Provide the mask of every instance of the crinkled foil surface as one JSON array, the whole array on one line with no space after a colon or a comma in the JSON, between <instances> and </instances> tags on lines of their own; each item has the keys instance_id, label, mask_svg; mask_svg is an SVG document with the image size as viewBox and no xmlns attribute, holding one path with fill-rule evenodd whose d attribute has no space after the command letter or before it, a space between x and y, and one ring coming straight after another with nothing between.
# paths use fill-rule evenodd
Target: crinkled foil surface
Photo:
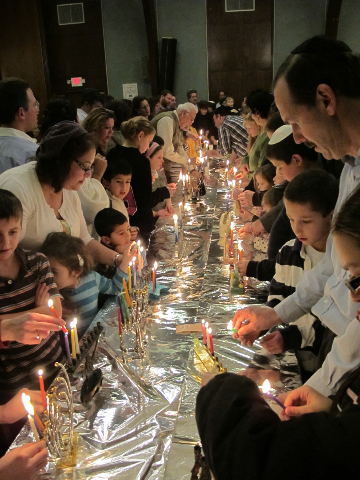
<instances>
[{"instance_id":1,"label":"crinkled foil surface","mask_svg":"<svg viewBox=\"0 0 360 480\"><path fill-rule=\"evenodd\" d=\"M148 256L150 266L156 259L159 264L157 279L160 284L170 287L170 292L159 300L150 302L146 319L146 330L149 340L146 357L142 360L136 360L123 364L120 348L115 301L109 300L94 321L101 321L105 328L96 353L94 367L103 369L104 378L101 390L86 407L79 402L83 378L75 378L72 384L75 404L75 430L80 436L76 468L56 470L54 463L49 462L44 472L37 476L42 479L95 479L99 480L118 479L161 479L174 480L189 479L194 460L193 447L199 440L194 416L196 397L200 387L193 374L193 335L176 335L176 326L183 323L194 323L206 319L212 325L215 352L229 372L243 370L260 384L267 377L278 391L295 388L301 384L295 357L289 353L286 357L265 356L258 343L251 347L244 347L227 332L226 325L239 307L264 302L265 284L257 284L255 288L247 289L243 296L229 294L229 267L222 265L223 249L219 244L219 219L225 208L225 196L229 191L220 178L219 172L213 168L204 200L205 206L202 211L188 201L183 222L184 228L177 246L174 242L173 218L162 219L151 240ZM26 443L32 435L27 423L11 448ZM182 200L180 192L173 199L174 206Z\"/></svg>"}]
</instances>

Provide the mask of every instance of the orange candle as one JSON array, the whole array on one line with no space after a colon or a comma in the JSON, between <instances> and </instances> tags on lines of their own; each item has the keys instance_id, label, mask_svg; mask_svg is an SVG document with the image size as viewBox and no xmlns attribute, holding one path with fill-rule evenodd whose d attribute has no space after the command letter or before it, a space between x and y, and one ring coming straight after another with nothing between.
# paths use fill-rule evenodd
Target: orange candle
<instances>
[{"instance_id":1,"label":"orange candle","mask_svg":"<svg viewBox=\"0 0 360 480\"><path fill-rule=\"evenodd\" d=\"M38 371L39 378L40 388L42 399L42 404L45 410L47 407L47 403L45 390L44 386L43 375L43 371L41 370Z\"/></svg>"},{"instance_id":2,"label":"orange candle","mask_svg":"<svg viewBox=\"0 0 360 480\"><path fill-rule=\"evenodd\" d=\"M232 245L233 241L233 236L234 226L234 222L231 222L231 237L230 242Z\"/></svg>"},{"instance_id":3,"label":"orange candle","mask_svg":"<svg viewBox=\"0 0 360 480\"><path fill-rule=\"evenodd\" d=\"M52 299L49 299L48 302L48 306L51 310L54 315L57 319L61 319L61 318L57 312L54 306L53 307L53 303ZM65 326L62 326L62 332L63 330L64 334L69 332L68 331Z\"/></svg>"},{"instance_id":4,"label":"orange candle","mask_svg":"<svg viewBox=\"0 0 360 480\"><path fill-rule=\"evenodd\" d=\"M123 284L126 300L129 307L131 306L131 301L128 290L126 282L124 278L123 279Z\"/></svg>"}]
</instances>

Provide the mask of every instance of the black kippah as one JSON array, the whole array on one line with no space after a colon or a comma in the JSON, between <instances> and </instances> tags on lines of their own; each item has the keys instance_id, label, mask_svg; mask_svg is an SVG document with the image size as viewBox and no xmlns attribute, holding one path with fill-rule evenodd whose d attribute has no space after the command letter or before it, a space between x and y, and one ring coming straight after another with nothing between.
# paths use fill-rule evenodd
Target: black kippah
<instances>
[{"instance_id":1,"label":"black kippah","mask_svg":"<svg viewBox=\"0 0 360 480\"><path fill-rule=\"evenodd\" d=\"M348 45L341 41L337 40L333 40L324 35L319 35L311 38L307 40L291 51L291 54L301 54L303 53L314 54L343 53L352 51Z\"/></svg>"}]
</instances>

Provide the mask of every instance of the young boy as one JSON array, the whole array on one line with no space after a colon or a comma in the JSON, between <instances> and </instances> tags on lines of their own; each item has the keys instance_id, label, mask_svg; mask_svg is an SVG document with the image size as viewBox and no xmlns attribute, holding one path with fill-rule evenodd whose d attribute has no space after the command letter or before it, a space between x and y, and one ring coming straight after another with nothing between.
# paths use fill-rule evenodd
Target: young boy
<instances>
[{"instance_id":1,"label":"young boy","mask_svg":"<svg viewBox=\"0 0 360 480\"><path fill-rule=\"evenodd\" d=\"M16 318L20 312L35 312L52 315L51 311L47 305L47 301L51 297L58 315L62 313L59 293L52 274L48 260L43 254L21 249L18 245L21 235L22 213L22 206L17 197L7 190L0 189L0 320ZM26 345L16 342L10 342L9 347L0 349L0 391L1 399L11 398L20 388L38 389L39 382L37 370L41 367L44 371L44 380L48 379L56 370L54 363L65 359L60 343L59 328L54 325L56 330L48 336L48 332L38 331L37 336L39 343L35 345Z\"/></svg>"},{"instance_id":2,"label":"young boy","mask_svg":"<svg viewBox=\"0 0 360 480\"><path fill-rule=\"evenodd\" d=\"M294 292L297 284L304 273L317 265L324 255L327 239L330 232L333 211L338 197L338 182L333 176L322 170L314 170L301 173L289 183L284 194L284 202L287 215L296 238L286 243L279 252L276 258L276 270L275 275L271 282L267 305L273 307ZM270 354L278 354L290 349L295 350L305 378L314 371L316 356L321 345L324 328L318 319L310 314L306 314L289 327L277 329L263 338L261 344Z\"/></svg>"}]
</instances>

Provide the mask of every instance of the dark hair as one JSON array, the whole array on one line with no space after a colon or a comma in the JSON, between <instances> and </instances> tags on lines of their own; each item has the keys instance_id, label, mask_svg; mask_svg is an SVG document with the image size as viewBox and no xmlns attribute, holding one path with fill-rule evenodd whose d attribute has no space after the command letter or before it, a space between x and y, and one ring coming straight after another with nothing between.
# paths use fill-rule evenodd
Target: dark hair
<instances>
[{"instance_id":1,"label":"dark hair","mask_svg":"<svg viewBox=\"0 0 360 480\"><path fill-rule=\"evenodd\" d=\"M285 188L284 184L280 184L282 185L274 185L273 187L266 191L262 199L262 202L267 204L273 207L277 205L283 197Z\"/></svg>"},{"instance_id":2,"label":"dark hair","mask_svg":"<svg viewBox=\"0 0 360 480\"><path fill-rule=\"evenodd\" d=\"M346 200L341 207L339 211L334 220L332 228L332 233L339 234L343 234L352 237L356 243L360 248L360 222L358 221L359 217L360 205L360 188L358 187Z\"/></svg>"},{"instance_id":3,"label":"dark hair","mask_svg":"<svg viewBox=\"0 0 360 480\"><path fill-rule=\"evenodd\" d=\"M143 96L137 96L133 98L131 112L131 116L133 117L141 115L139 111L141 106L141 104L145 99L147 102L147 97Z\"/></svg>"},{"instance_id":4,"label":"dark hair","mask_svg":"<svg viewBox=\"0 0 360 480\"><path fill-rule=\"evenodd\" d=\"M107 165L106 169L103 175L103 179L109 182L116 176L119 175L132 175L132 169L130 165L127 161L123 160L118 160L118 159L115 161L109 161Z\"/></svg>"},{"instance_id":5,"label":"dark hair","mask_svg":"<svg viewBox=\"0 0 360 480\"><path fill-rule=\"evenodd\" d=\"M159 97L164 96L164 97L169 94L173 95L172 94L172 92L168 91L170 90L164 89L160 92Z\"/></svg>"},{"instance_id":6,"label":"dark hair","mask_svg":"<svg viewBox=\"0 0 360 480\"><path fill-rule=\"evenodd\" d=\"M201 109L208 109L209 105L209 102L202 100L198 102L198 107L199 111Z\"/></svg>"},{"instance_id":7,"label":"dark hair","mask_svg":"<svg viewBox=\"0 0 360 480\"><path fill-rule=\"evenodd\" d=\"M48 234L42 247L41 252L48 257L51 257L55 259L62 265L67 268L70 272L82 270L81 276L83 275L92 269L94 264L91 256L87 251L84 242L79 238L70 236L64 232L53 232Z\"/></svg>"},{"instance_id":8,"label":"dark hair","mask_svg":"<svg viewBox=\"0 0 360 480\"><path fill-rule=\"evenodd\" d=\"M37 161L35 169L40 183L49 184L54 189L55 193L59 192L63 187L65 181L68 177L71 169L71 164L90 150L96 148L93 140L90 134L86 134L70 139L60 151L54 151L53 155L37 156Z\"/></svg>"},{"instance_id":9,"label":"dark hair","mask_svg":"<svg viewBox=\"0 0 360 480\"><path fill-rule=\"evenodd\" d=\"M156 105L158 101L158 97L152 96L150 97L148 97L148 101L150 108L150 114L153 115L154 115L155 112L154 111Z\"/></svg>"},{"instance_id":10,"label":"dark hair","mask_svg":"<svg viewBox=\"0 0 360 480\"><path fill-rule=\"evenodd\" d=\"M82 94L81 101L81 105L83 105L87 103L92 107L95 103L100 102L103 106L104 102L104 96L94 88L85 88Z\"/></svg>"},{"instance_id":11,"label":"dark hair","mask_svg":"<svg viewBox=\"0 0 360 480\"><path fill-rule=\"evenodd\" d=\"M322 170L307 170L296 176L287 186L284 193L284 199L294 203L303 204L310 204L313 211L320 212L324 217L328 215L334 210L337 201L339 190L338 180L330 174Z\"/></svg>"},{"instance_id":12,"label":"dark hair","mask_svg":"<svg viewBox=\"0 0 360 480\"><path fill-rule=\"evenodd\" d=\"M274 101L274 95L269 91L259 89L250 93L250 95L246 97L246 104L251 110L251 112L257 115L264 119L267 119L269 115L270 109Z\"/></svg>"},{"instance_id":13,"label":"dark hair","mask_svg":"<svg viewBox=\"0 0 360 480\"><path fill-rule=\"evenodd\" d=\"M122 122L127 121L130 117L130 109L126 102L117 100L113 100L113 101L108 102L104 107L109 110L113 111L115 117L114 120L114 129L119 130Z\"/></svg>"},{"instance_id":14,"label":"dark hair","mask_svg":"<svg viewBox=\"0 0 360 480\"><path fill-rule=\"evenodd\" d=\"M19 219L21 222L23 215L23 210L22 205L20 201L13 193L9 191L4 189L0 189L0 219L4 219L8 220L11 218Z\"/></svg>"},{"instance_id":15,"label":"dark hair","mask_svg":"<svg viewBox=\"0 0 360 480\"><path fill-rule=\"evenodd\" d=\"M290 54L277 71L274 81L274 88L280 78L284 77L290 91L292 99L295 103L304 105L315 106L316 91L319 84L326 84L333 90L336 95L342 95L352 98L360 98L360 55L352 52L348 46L342 41L329 39L324 36L316 36L307 40L294 50Z\"/></svg>"},{"instance_id":16,"label":"dark hair","mask_svg":"<svg viewBox=\"0 0 360 480\"><path fill-rule=\"evenodd\" d=\"M197 95L197 91L194 89L189 89L191 90L187 91L187 99L189 100L191 96L191 94L196 93Z\"/></svg>"},{"instance_id":17,"label":"dark hair","mask_svg":"<svg viewBox=\"0 0 360 480\"><path fill-rule=\"evenodd\" d=\"M165 143L162 137L158 135L155 135L153 139L153 142L155 142L162 147L163 147Z\"/></svg>"},{"instance_id":18,"label":"dark hair","mask_svg":"<svg viewBox=\"0 0 360 480\"><path fill-rule=\"evenodd\" d=\"M77 108L70 100L61 98L57 98L52 100L48 103L44 112L44 117L41 125L40 132L41 136L45 134L46 131L54 125L60 122L65 120L77 122Z\"/></svg>"},{"instance_id":19,"label":"dark hair","mask_svg":"<svg viewBox=\"0 0 360 480\"><path fill-rule=\"evenodd\" d=\"M268 163L264 165L255 170L254 174L253 175L257 190L259 188L258 187L256 179L256 175L261 175L271 186L275 185L273 180L276 175L276 168L272 163Z\"/></svg>"},{"instance_id":20,"label":"dark hair","mask_svg":"<svg viewBox=\"0 0 360 480\"><path fill-rule=\"evenodd\" d=\"M94 220L94 226L97 233L100 237L107 236L105 237L110 237L112 233L117 226L122 225L126 222L129 222L126 216L118 210L110 208L105 208L97 213Z\"/></svg>"},{"instance_id":21,"label":"dark hair","mask_svg":"<svg viewBox=\"0 0 360 480\"><path fill-rule=\"evenodd\" d=\"M292 156L296 154L300 156L304 161L315 162L318 160L318 155L316 151L312 148L307 147L304 143L296 144L292 133L285 138L281 141L275 144L268 144L266 152L266 157L270 159L278 160L283 161L287 164L291 164Z\"/></svg>"},{"instance_id":22,"label":"dark hair","mask_svg":"<svg viewBox=\"0 0 360 480\"><path fill-rule=\"evenodd\" d=\"M10 77L11 78L6 78L0 81L0 124L4 125L12 123L14 120L19 108L23 108L26 112L28 110L29 102L27 91L30 87L28 83L21 79Z\"/></svg>"},{"instance_id":23,"label":"dark hair","mask_svg":"<svg viewBox=\"0 0 360 480\"><path fill-rule=\"evenodd\" d=\"M279 128L284 125L284 121L283 121L279 112L276 112L269 118L265 127L266 132L267 131L274 132Z\"/></svg>"}]
</instances>

